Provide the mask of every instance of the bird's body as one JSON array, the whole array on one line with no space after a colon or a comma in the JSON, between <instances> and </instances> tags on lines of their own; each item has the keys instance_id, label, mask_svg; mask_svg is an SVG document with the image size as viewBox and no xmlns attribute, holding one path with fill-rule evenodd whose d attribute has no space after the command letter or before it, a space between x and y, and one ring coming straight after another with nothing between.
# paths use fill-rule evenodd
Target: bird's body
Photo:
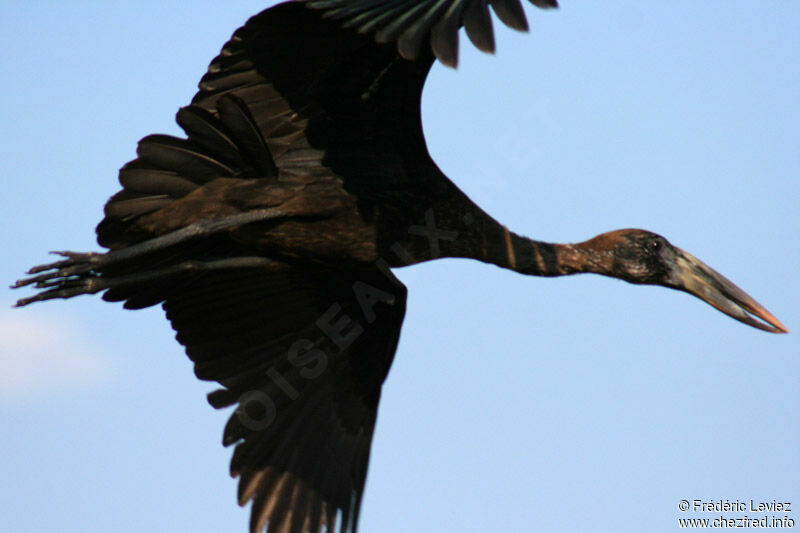
<instances>
[{"instance_id":1,"label":"bird's body","mask_svg":"<svg viewBox=\"0 0 800 533\"><path fill-rule=\"evenodd\" d=\"M19 303L97 292L132 309L162 304L199 377L224 386L208 396L213 407L239 406L225 428L224 445L236 444L230 472L240 477L239 503L253 502L251 531L316 533L339 517L342 530L355 531L381 388L392 362L405 310L406 290L390 269L446 256L472 258L530 275L553 276L591 272L647 284L660 284L692 293L739 320L768 331L786 331L776 318L719 274L659 236L639 229L610 232L580 244L552 244L518 236L483 211L437 168L426 148L420 117L422 86L435 59L455 65L458 27L464 24L472 41L483 50L494 48L487 4L479 1L373 3L363 0L321 0L283 4L262 12L237 31L211 65L194 98L176 117L187 139L156 135L141 139L136 159L120 169L121 192L111 198L96 233L107 254L67 254L65 261L36 268L19 286L34 283L45 292ZM527 27L517 2L505 0L492 4L503 21L515 28Z\"/></svg>"}]
</instances>

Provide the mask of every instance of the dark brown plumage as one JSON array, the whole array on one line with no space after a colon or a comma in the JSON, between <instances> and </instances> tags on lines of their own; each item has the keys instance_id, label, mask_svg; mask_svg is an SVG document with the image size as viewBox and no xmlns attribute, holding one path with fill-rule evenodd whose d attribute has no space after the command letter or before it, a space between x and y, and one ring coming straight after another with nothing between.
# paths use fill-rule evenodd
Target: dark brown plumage
<instances>
[{"instance_id":1,"label":"dark brown plumage","mask_svg":"<svg viewBox=\"0 0 800 533\"><path fill-rule=\"evenodd\" d=\"M67 254L63 261L33 269L17 286L33 284L44 291L18 304L104 291L103 298L136 309L161 303L202 380L218 381L224 388L209 394L209 403L218 408L239 404L224 431L223 444L235 446L230 473L240 477L239 503L253 501L251 531L290 532L332 530L337 513L342 532L356 529L380 392L396 348L405 309L406 288L391 274L391 268L443 257L468 257L531 275L554 276L590 272L688 291L740 321L768 331L786 331L776 318L719 274L659 236L640 230L612 231L580 244L550 244L518 236L487 215L438 170L427 151L418 113L423 83L436 58L449 65L457 63L457 30L464 24L471 41L484 51L494 48L488 3L508 26L523 30L528 26L517 0L482 2L475 0L316 0L283 4L255 16L235 34L211 64L191 105L178 111L177 119L187 139L156 135L141 139L136 158L119 171L123 190L110 199L96 234L107 254ZM543 8L556 2L532 2Z\"/></svg>"}]
</instances>

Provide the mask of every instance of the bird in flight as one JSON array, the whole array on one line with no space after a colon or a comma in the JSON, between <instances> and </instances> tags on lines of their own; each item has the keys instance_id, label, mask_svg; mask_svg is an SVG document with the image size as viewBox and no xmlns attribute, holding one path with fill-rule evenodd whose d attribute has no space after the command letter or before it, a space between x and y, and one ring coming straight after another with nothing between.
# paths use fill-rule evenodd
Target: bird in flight
<instances>
[{"instance_id":1,"label":"bird in flight","mask_svg":"<svg viewBox=\"0 0 800 533\"><path fill-rule=\"evenodd\" d=\"M381 389L396 350L405 311L406 289L391 269L445 257L471 258L529 275L550 277L592 272L638 284L660 285L688 292L743 323L773 333L787 332L778 319L722 275L657 234L637 229L615 230L577 244L548 243L516 235L481 209L438 169L427 150L421 124L420 101L425 78L436 61L456 67L460 28L481 51L495 50L490 8L505 25L525 31L527 24L520 0L303 0L280 4L257 15L236 31L211 63L191 103L176 114L186 138L152 134L139 142L136 158L120 169L121 190L109 200L96 234L105 253L60 252L64 259L34 268L14 287L33 286L41 291L18 304L97 293L132 310L162 304L200 379L218 382L222 387L207 396L213 408L236 407L224 430L223 445L235 446L230 471L239 478L238 503L252 502L250 532L295 533L356 530ZM554 0L530 0L540 8L556 7Z\"/></svg>"}]
</instances>

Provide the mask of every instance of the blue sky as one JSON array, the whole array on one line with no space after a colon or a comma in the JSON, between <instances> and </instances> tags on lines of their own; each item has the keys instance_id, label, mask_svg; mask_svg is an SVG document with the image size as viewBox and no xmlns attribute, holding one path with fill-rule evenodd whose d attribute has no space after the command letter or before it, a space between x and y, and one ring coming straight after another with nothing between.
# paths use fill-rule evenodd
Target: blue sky
<instances>
[{"instance_id":1,"label":"blue sky","mask_svg":"<svg viewBox=\"0 0 800 533\"><path fill-rule=\"evenodd\" d=\"M397 271L409 288L409 306L397 357L384 389L361 519L361 531L673 531L679 518L718 516L677 511L680 499L792 501L789 517L800 521L800 420L800 281L800 178L800 3L708 1L590 3L564 0L562 9L548 13L527 9L533 30L526 36L495 25L499 54L487 57L463 42L459 70L435 67L424 92L423 120L429 147L438 164L475 202L515 231L543 240L575 242L614 228L639 227L657 231L726 275L778 316L793 333L777 337L746 327L685 294L592 276L537 280L466 260L444 260ZM18 292L0 291L0 512L7 531L245 531L249 513L235 504L235 481L227 477L229 451L219 444L227 413L211 410L204 397L215 385L197 381L160 309L133 312L87 297L11 311ZM173 114L189 101L206 66L235 28L264 6L263 1L203 2L1 2L6 16L0 21L3 179L0 278L8 284L52 249L95 250L93 231L106 198L117 190L116 170L134 156L135 142L147 133L179 133Z\"/></svg>"}]
</instances>

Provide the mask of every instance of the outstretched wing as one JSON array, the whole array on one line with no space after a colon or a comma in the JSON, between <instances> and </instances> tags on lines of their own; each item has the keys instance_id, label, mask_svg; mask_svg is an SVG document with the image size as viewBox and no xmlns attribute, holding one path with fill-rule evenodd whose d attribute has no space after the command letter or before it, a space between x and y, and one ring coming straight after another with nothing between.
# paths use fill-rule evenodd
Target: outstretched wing
<instances>
[{"instance_id":1,"label":"outstretched wing","mask_svg":"<svg viewBox=\"0 0 800 533\"><path fill-rule=\"evenodd\" d=\"M491 5L517 28L525 25L524 17L517 1L460 0L313 0L280 4L251 18L225 45L201 81L192 103L213 112L218 98L233 93L248 105L265 137L279 170L323 167L344 179L346 188L365 200L384 191L413 188L421 182L440 182L443 177L427 152L421 123L420 102L424 81L435 59L431 49L452 64L456 59L439 48L456 49L458 29L464 24L476 41L483 33L475 28L470 32L473 12L476 26L490 32L491 25L486 5ZM415 60L406 60L397 53L413 32L414 54L403 54ZM402 34L385 33L390 28L406 28ZM443 24L451 33L436 31ZM397 40L398 44L380 41ZM537 5L554 5L547 1Z\"/></svg>"},{"instance_id":2,"label":"outstretched wing","mask_svg":"<svg viewBox=\"0 0 800 533\"><path fill-rule=\"evenodd\" d=\"M195 366L198 378L219 381L225 388L209 394L209 403L218 408L239 403L224 430L223 444L236 445L231 464L231 475L240 477L239 504L253 500L250 529L254 533L266 527L269 533L319 533L323 530L355 532L381 388L394 355L405 310L406 289L388 270L332 271L287 265L267 271L256 269L212 273L178 288L167 299L163 306Z\"/></svg>"},{"instance_id":3,"label":"outstretched wing","mask_svg":"<svg viewBox=\"0 0 800 533\"><path fill-rule=\"evenodd\" d=\"M212 407L238 406L224 429L223 444L235 445L230 474L240 477L239 503L252 502L251 532L283 533L355 532L381 389L395 353L405 310L406 289L382 263L343 261L341 267L318 261L274 257L249 236L270 231L270 223L295 215L289 205L307 188L295 180L278 181L273 160L242 101L230 96L219 100L215 116L191 106L178 114L189 139L162 136L148 137L140 143L139 157L120 172L125 189L108 202L106 218L98 228L99 238L113 249L105 254L65 253L65 260L33 269L34 276L16 285L36 284L43 292L20 303L105 291L103 297L135 309L162 303L200 379L216 381L225 387L208 395ZM242 225L267 223L247 234ZM325 216L325 211L314 211L314 220Z\"/></svg>"},{"instance_id":4,"label":"outstretched wing","mask_svg":"<svg viewBox=\"0 0 800 533\"><path fill-rule=\"evenodd\" d=\"M376 43L373 37L341 28L341 22L324 18L324 12L310 9L300 2L291 2L278 5L253 17L233 35L210 65L192 104L214 113L219 99L233 94L247 105L270 150L281 175L292 175L298 172L335 174L344 180L345 188L363 199L387 190L401 189L430 177L437 170L427 152L420 119L420 102L423 85L433 60L429 51L414 62L401 59L392 45Z\"/></svg>"}]
</instances>

